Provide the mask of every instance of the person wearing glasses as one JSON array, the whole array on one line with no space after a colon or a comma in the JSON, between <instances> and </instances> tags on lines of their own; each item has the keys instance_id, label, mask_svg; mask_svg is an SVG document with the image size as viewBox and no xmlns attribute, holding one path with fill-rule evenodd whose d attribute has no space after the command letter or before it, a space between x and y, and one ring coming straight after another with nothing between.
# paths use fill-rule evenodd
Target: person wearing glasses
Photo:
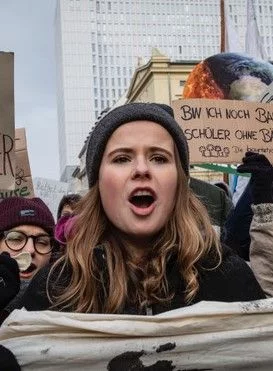
<instances>
[{"instance_id":1,"label":"person wearing glasses","mask_svg":"<svg viewBox=\"0 0 273 371\"><path fill-rule=\"evenodd\" d=\"M53 216L46 204L39 198L34 198L12 197L3 200L0 204L0 323L5 319L10 312L14 309L29 283L36 273L52 259L53 253L56 247L53 236L55 223Z\"/></svg>"}]
</instances>

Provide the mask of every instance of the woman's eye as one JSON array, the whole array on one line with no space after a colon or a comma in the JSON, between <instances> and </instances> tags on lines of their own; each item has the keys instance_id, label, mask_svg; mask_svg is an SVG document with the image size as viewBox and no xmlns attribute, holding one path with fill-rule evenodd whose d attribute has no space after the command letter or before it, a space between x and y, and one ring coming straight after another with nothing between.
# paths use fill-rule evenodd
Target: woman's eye
<instances>
[{"instance_id":1,"label":"woman's eye","mask_svg":"<svg viewBox=\"0 0 273 371\"><path fill-rule=\"evenodd\" d=\"M125 163L129 161L130 159L128 157L124 156L120 156L113 159L114 164L115 163L119 163L117 164L121 163Z\"/></svg>"},{"instance_id":2,"label":"woman's eye","mask_svg":"<svg viewBox=\"0 0 273 371\"><path fill-rule=\"evenodd\" d=\"M7 240L13 242L20 242L24 240L22 237L8 237Z\"/></svg>"},{"instance_id":3,"label":"woman's eye","mask_svg":"<svg viewBox=\"0 0 273 371\"><path fill-rule=\"evenodd\" d=\"M38 238L36 241L36 243L40 245L47 246L50 244L50 239L48 238Z\"/></svg>"},{"instance_id":4,"label":"woman's eye","mask_svg":"<svg viewBox=\"0 0 273 371\"><path fill-rule=\"evenodd\" d=\"M164 156L160 155L156 155L152 157L152 161L156 161L155 162L160 164L167 163L168 161L168 159Z\"/></svg>"},{"instance_id":5,"label":"woman's eye","mask_svg":"<svg viewBox=\"0 0 273 371\"><path fill-rule=\"evenodd\" d=\"M19 242L24 240L24 237L19 235L9 235L11 236L7 236L7 240L10 241Z\"/></svg>"}]
</instances>

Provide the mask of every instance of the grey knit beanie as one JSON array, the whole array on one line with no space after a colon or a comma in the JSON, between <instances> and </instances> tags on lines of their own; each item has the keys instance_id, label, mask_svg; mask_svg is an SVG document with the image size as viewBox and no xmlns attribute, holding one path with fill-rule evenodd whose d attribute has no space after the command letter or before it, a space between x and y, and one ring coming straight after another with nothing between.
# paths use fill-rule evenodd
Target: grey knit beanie
<instances>
[{"instance_id":1,"label":"grey knit beanie","mask_svg":"<svg viewBox=\"0 0 273 371\"><path fill-rule=\"evenodd\" d=\"M189 176L189 154L187 140L182 130L174 118L172 107L163 104L151 103L130 103L118 107L108 112L96 125L90 135L87 146L86 161L86 169L89 185L90 188L96 183L98 176L100 166L105 148L108 141L113 132L120 126L126 123L143 120L155 122L159 124L167 130L176 144L179 154L182 166L187 176Z\"/></svg>"}]
</instances>

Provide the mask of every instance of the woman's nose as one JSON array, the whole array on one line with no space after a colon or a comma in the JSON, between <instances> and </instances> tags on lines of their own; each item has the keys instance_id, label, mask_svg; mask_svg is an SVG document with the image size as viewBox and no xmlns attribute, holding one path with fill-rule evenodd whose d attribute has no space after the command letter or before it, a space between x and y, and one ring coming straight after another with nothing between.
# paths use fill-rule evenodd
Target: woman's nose
<instances>
[{"instance_id":1,"label":"woman's nose","mask_svg":"<svg viewBox=\"0 0 273 371\"><path fill-rule=\"evenodd\" d=\"M138 159L135 163L135 165L132 172L132 176L133 178L137 178L141 177L150 178L150 170L146 159Z\"/></svg>"},{"instance_id":2,"label":"woman's nose","mask_svg":"<svg viewBox=\"0 0 273 371\"><path fill-rule=\"evenodd\" d=\"M34 242L32 238L28 238L26 245L25 245L23 250L24 252L28 252L32 255L36 254L35 253Z\"/></svg>"}]
</instances>

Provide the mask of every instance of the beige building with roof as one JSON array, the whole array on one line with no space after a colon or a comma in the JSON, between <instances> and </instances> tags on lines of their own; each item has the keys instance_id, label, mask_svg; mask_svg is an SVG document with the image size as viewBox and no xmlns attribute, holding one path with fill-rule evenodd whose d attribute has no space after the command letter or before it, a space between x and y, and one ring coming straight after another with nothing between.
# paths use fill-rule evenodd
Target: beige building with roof
<instances>
[{"instance_id":1,"label":"beige building with roof","mask_svg":"<svg viewBox=\"0 0 273 371\"><path fill-rule=\"evenodd\" d=\"M171 105L171 101L177 99L181 98L184 84L189 74L199 61L182 61L172 62L169 57L162 54L158 49L154 48L152 51L151 59L145 65L140 65L135 71L132 78L126 95L127 97L127 102L150 102L163 103Z\"/></svg>"}]
</instances>

